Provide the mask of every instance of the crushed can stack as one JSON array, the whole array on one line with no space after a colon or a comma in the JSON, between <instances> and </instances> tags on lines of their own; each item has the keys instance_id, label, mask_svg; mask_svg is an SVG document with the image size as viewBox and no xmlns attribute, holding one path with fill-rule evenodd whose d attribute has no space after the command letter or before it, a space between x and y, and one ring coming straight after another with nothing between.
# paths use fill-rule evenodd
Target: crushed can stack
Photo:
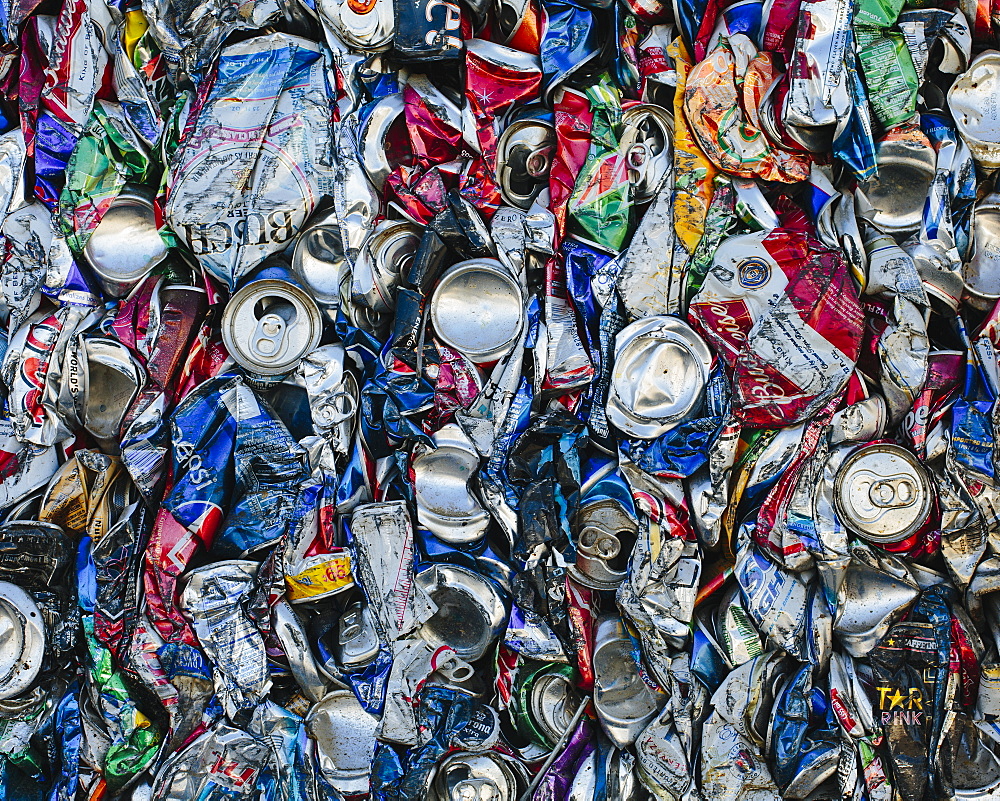
<instances>
[{"instance_id":1,"label":"crushed can stack","mask_svg":"<svg viewBox=\"0 0 1000 801\"><path fill-rule=\"evenodd\" d=\"M1000 795L1000 5L984 0L386 0L0 0L0 797L6 801L822 801L987 801Z\"/></svg>"}]
</instances>

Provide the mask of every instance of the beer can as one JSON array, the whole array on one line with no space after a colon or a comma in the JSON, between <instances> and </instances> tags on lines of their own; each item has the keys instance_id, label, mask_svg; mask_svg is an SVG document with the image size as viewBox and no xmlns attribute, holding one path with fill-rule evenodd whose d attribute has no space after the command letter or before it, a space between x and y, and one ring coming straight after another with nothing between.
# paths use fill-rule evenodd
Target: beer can
<instances>
[{"instance_id":1,"label":"beer can","mask_svg":"<svg viewBox=\"0 0 1000 801\"><path fill-rule=\"evenodd\" d=\"M435 332L442 341L476 363L494 362L512 349L520 334L525 321L524 298L520 285L496 259L481 258L460 262L447 270L438 283L430 299L430 316Z\"/></svg>"},{"instance_id":2,"label":"beer can","mask_svg":"<svg viewBox=\"0 0 1000 801\"><path fill-rule=\"evenodd\" d=\"M497 165L496 172L502 197L509 205L528 210L535 199L548 185L552 158L556 143L555 132L550 115L540 111L534 111L513 121L504 129L497 146Z\"/></svg>"},{"instance_id":3,"label":"beer can","mask_svg":"<svg viewBox=\"0 0 1000 801\"><path fill-rule=\"evenodd\" d=\"M337 638L333 648L333 655L339 665L347 672L359 670L372 662L378 655L380 644L375 624L367 605L357 602L346 609L339 621L337 628Z\"/></svg>"},{"instance_id":4,"label":"beer can","mask_svg":"<svg viewBox=\"0 0 1000 801\"><path fill-rule=\"evenodd\" d=\"M444 758L437 768L429 798L433 801L456 801L460 799L489 799L493 801L518 801L528 784L528 775L524 766L517 760L495 751L485 751L481 753L455 752Z\"/></svg>"},{"instance_id":5,"label":"beer can","mask_svg":"<svg viewBox=\"0 0 1000 801\"><path fill-rule=\"evenodd\" d=\"M933 507L934 497L933 486L924 468L910 452L893 443L873 443L857 450L844 461L835 478L834 489L835 507L839 518L848 528L864 539L876 543L899 543L920 532L928 522Z\"/></svg>"},{"instance_id":6,"label":"beer can","mask_svg":"<svg viewBox=\"0 0 1000 801\"><path fill-rule=\"evenodd\" d=\"M117 298L125 297L150 271L166 257L168 250L157 227L153 202L154 192L151 187L135 184L126 184L109 207L85 246L84 253L103 289L109 296Z\"/></svg>"},{"instance_id":7,"label":"beer can","mask_svg":"<svg viewBox=\"0 0 1000 801\"><path fill-rule=\"evenodd\" d=\"M292 278L286 267L266 267L235 293L225 307L221 322L223 342L232 358L253 376L276 379L292 372L304 356L319 344L323 329L322 318L316 302Z\"/></svg>"},{"instance_id":8,"label":"beer can","mask_svg":"<svg viewBox=\"0 0 1000 801\"><path fill-rule=\"evenodd\" d=\"M389 157L390 150L387 146L390 131L396 122L404 119L405 106L402 92L397 92L383 97L368 108L359 128L360 156L362 165L376 191L382 192L386 181L393 167Z\"/></svg>"},{"instance_id":9,"label":"beer can","mask_svg":"<svg viewBox=\"0 0 1000 801\"><path fill-rule=\"evenodd\" d=\"M539 745L549 749L553 748L568 728L580 701L580 695L575 686L575 669L570 665L546 665L530 671L519 681L515 701L515 723L520 731Z\"/></svg>"}]
</instances>

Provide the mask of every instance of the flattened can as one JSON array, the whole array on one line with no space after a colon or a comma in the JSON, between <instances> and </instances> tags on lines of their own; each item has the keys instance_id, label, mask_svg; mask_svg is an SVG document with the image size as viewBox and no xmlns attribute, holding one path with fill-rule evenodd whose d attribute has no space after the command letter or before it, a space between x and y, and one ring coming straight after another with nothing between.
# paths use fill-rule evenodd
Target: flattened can
<instances>
[{"instance_id":1,"label":"flattened can","mask_svg":"<svg viewBox=\"0 0 1000 801\"><path fill-rule=\"evenodd\" d=\"M157 229L151 188L142 185L126 184L111 204L85 246L85 256L106 293L113 297L123 297L159 263L166 257L168 250Z\"/></svg>"},{"instance_id":2,"label":"flattened can","mask_svg":"<svg viewBox=\"0 0 1000 801\"><path fill-rule=\"evenodd\" d=\"M1000 106L994 101L1000 92L1000 52L990 50L980 54L971 63L968 70L953 83L948 93L948 104L959 132L977 162L984 171L991 171L1000 168Z\"/></svg>"},{"instance_id":3,"label":"flattened can","mask_svg":"<svg viewBox=\"0 0 1000 801\"><path fill-rule=\"evenodd\" d=\"M505 129L498 142L496 171L502 197L510 205L527 210L542 190L548 187L550 169L556 142L555 131L551 120L541 113L534 113L511 122Z\"/></svg>"},{"instance_id":4,"label":"flattened can","mask_svg":"<svg viewBox=\"0 0 1000 801\"><path fill-rule=\"evenodd\" d=\"M221 325L223 342L232 358L253 376L276 380L291 373L304 356L316 348L322 335L323 324L319 308L309 295L291 279L287 269L280 267L269 267L260 272L232 296L223 313Z\"/></svg>"},{"instance_id":5,"label":"flattened can","mask_svg":"<svg viewBox=\"0 0 1000 801\"><path fill-rule=\"evenodd\" d=\"M405 275L420 243L421 231L420 226L404 221L382 221L366 240L353 269L352 295L354 302L360 303L376 312L387 313L395 309L395 297L401 274Z\"/></svg>"},{"instance_id":6,"label":"flattened can","mask_svg":"<svg viewBox=\"0 0 1000 801\"><path fill-rule=\"evenodd\" d=\"M835 507L839 518L848 528L866 540L876 543L899 543L920 532L927 525L934 503L933 487L927 474L914 455L898 445L887 443L873 443L857 450L843 462L835 477L834 490Z\"/></svg>"},{"instance_id":7,"label":"flattened can","mask_svg":"<svg viewBox=\"0 0 1000 801\"><path fill-rule=\"evenodd\" d=\"M335 552L314 555L305 559L298 565L295 574L285 574L286 596L291 603L299 603L327 598L344 591L355 585L351 572L350 552L346 549L340 549Z\"/></svg>"}]
</instances>

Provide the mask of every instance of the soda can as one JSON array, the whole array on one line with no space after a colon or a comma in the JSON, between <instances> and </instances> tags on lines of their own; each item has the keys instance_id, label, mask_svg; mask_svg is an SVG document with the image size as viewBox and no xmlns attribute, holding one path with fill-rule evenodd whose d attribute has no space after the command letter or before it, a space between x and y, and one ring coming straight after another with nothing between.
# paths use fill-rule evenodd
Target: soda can
<instances>
[{"instance_id":1,"label":"soda can","mask_svg":"<svg viewBox=\"0 0 1000 801\"><path fill-rule=\"evenodd\" d=\"M390 313L395 307L395 296L401 277L408 274L410 265L421 241L421 227L409 222L384 220L380 223L367 238L355 263L352 273L353 282L351 288L353 301L379 313Z\"/></svg>"},{"instance_id":2,"label":"soda can","mask_svg":"<svg viewBox=\"0 0 1000 801\"><path fill-rule=\"evenodd\" d=\"M46 634L41 610L30 595L19 587L9 582L0 581L0 631L4 632L0 646L0 701L19 695L29 688L40 672L46 648Z\"/></svg>"},{"instance_id":3,"label":"soda can","mask_svg":"<svg viewBox=\"0 0 1000 801\"><path fill-rule=\"evenodd\" d=\"M990 101L1000 93L1000 52L989 50L974 58L967 71L960 75L948 91L948 104L958 130L979 166L987 172L1000 168L1000 108Z\"/></svg>"},{"instance_id":4,"label":"soda can","mask_svg":"<svg viewBox=\"0 0 1000 801\"><path fill-rule=\"evenodd\" d=\"M251 375L275 382L294 371L304 356L316 348L322 335L323 323L318 306L309 294L295 282L287 268L280 266L264 268L237 291L226 305L221 320L223 342L232 358Z\"/></svg>"},{"instance_id":5,"label":"soda can","mask_svg":"<svg viewBox=\"0 0 1000 801\"><path fill-rule=\"evenodd\" d=\"M608 497L590 501L580 507L576 521L578 526L576 563L568 569L574 579L584 586L600 590L614 590L624 581L628 573L627 563L638 535L638 524L633 516L629 514L619 500Z\"/></svg>"},{"instance_id":6,"label":"soda can","mask_svg":"<svg viewBox=\"0 0 1000 801\"><path fill-rule=\"evenodd\" d=\"M520 761L497 751L484 751L480 753L456 752L448 755L439 763L433 782L429 801L464 801L468 799L479 799L493 801L519 801L529 781L527 770Z\"/></svg>"},{"instance_id":7,"label":"soda can","mask_svg":"<svg viewBox=\"0 0 1000 801\"><path fill-rule=\"evenodd\" d=\"M352 48L366 52L380 52L391 48L396 29L393 0L319 0L315 6L320 15L321 22L330 27L338 38Z\"/></svg>"},{"instance_id":8,"label":"soda can","mask_svg":"<svg viewBox=\"0 0 1000 801\"><path fill-rule=\"evenodd\" d=\"M845 460L835 476L834 499L838 517L849 529L865 540L876 543L900 543L921 532L928 523L934 504L934 489L926 471L912 454L900 446L890 443L874 443L858 449Z\"/></svg>"},{"instance_id":9,"label":"soda can","mask_svg":"<svg viewBox=\"0 0 1000 801\"><path fill-rule=\"evenodd\" d=\"M348 690L335 690L312 706L306 719L306 729L316 744L316 754L321 775L344 796L362 795L368 792L372 759L376 744L375 734L378 723L378 719L364 710L353 693Z\"/></svg>"},{"instance_id":10,"label":"soda can","mask_svg":"<svg viewBox=\"0 0 1000 801\"><path fill-rule=\"evenodd\" d=\"M341 304L345 284L350 281L351 265L346 255L341 229L334 211L315 217L296 240L291 263L291 271L297 283L305 289L320 308L330 319L335 319L337 311Z\"/></svg>"},{"instance_id":11,"label":"soda can","mask_svg":"<svg viewBox=\"0 0 1000 801\"><path fill-rule=\"evenodd\" d=\"M936 154L929 140L914 124L904 124L890 130L877 144L878 175L858 184L858 188L872 209L865 214L878 229L894 235L912 233L920 227L925 201L936 172Z\"/></svg>"},{"instance_id":12,"label":"soda can","mask_svg":"<svg viewBox=\"0 0 1000 801\"><path fill-rule=\"evenodd\" d=\"M435 331L442 341L476 363L493 363L514 348L525 322L525 299L520 285L496 259L480 258L460 262L449 268L440 279L430 299L430 318Z\"/></svg>"},{"instance_id":13,"label":"soda can","mask_svg":"<svg viewBox=\"0 0 1000 801\"><path fill-rule=\"evenodd\" d=\"M394 56L405 63L434 61L459 58L464 50L464 39L469 38L463 31L470 27L465 20L461 5L451 0L394 0L396 29L393 45Z\"/></svg>"},{"instance_id":14,"label":"soda can","mask_svg":"<svg viewBox=\"0 0 1000 801\"><path fill-rule=\"evenodd\" d=\"M848 406L834 414L830 422L829 441L831 445L847 442L867 442L880 438L886 429L888 419L886 402L881 395L874 395Z\"/></svg>"},{"instance_id":15,"label":"soda can","mask_svg":"<svg viewBox=\"0 0 1000 801\"><path fill-rule=\"evenodd\" d=\"M419 628L419 635L435 648L447 646L453 649L459 658L468 662L474 662L483 656L503 632L507 624L508 610L494 582L468 569L455 565L435 564L415 576L415 583L437 606L437 611Z\"/></svg>"},{"instance_id":16,"label":"soda can","mask_svg":"<svg viewBox=\"0 0 1000 801\"><path fill-rule=\"evenodd\" d=\"M505 128L497 145L497 163L496 172L501 194L505 202L517 208L528 210L543 189L547 189L552 159L556 143L555 131L549 114L536 110L518 117Z\"/></svg>"},{"instance_id":17,"label":"soda can","mask_svg":"<svg viewBox=\"0 0 1000 801\"><path fill-rule=\"evenodd\" d=\"M623 128L621 147L628 163L629 175L635 194L635 202L642 203L650 201L664 185L672 169L672 151L673 115L662 107L655 104L640 103L623 109L621 121Z\"/></svg>"},{"instance_id":18,"label":"soda can","mask_svg":"<svg viewBox=\"0 0 1000 801\"><path fill-rule=\"evenodd\" d=\"M448 424L439 429L432 437L434 448L421 450L412 460L413 484L417 507L417 521L441 540L456 545L467 545L478 541L485 535L491 519L490 514L471 491L468 483L475 478L479 465L479 455L472 442L457 424Z\"/></svg>"},{"instance_id":19,"label":"soda can","mask_svg":"<svg viewBox=\"0 0 1000 801\"><path fill-rule=\"evenodd\" d=\"M606 408L609 421L627 435L641 439L653 439L677 426L695 407L707 382L713 359L712 354L705 342L682 319L671 316L653 316L632 323L617 334L615 341L615 357Z\"/></svg>"},{"instance_id":20,"label":"soda can","mask_svg":"<svg viewBox=\"0 0 1000 801\"><path fill-rule=\"evenodd\" d=\"M112 202L84 248L86 259L107 295L116 298L124 297L167 256L168 250L158 230L153 203L154 190L150 187L137 184L126 184Z\"/></svg>"},{"instance_id":21,"label":"soda can","mask_svg":"<svg viewBox=\"0 0 1000 801\"><path fill-rule=\"evenodd\" d=\"M319 554L304 558L296 567L296 573L285 572L286 596L291 603L309 602L331 597L353 587L354 581L351 572L351 561L349 549L340 549L336 552Z\"/></svg>"}]
</instances>

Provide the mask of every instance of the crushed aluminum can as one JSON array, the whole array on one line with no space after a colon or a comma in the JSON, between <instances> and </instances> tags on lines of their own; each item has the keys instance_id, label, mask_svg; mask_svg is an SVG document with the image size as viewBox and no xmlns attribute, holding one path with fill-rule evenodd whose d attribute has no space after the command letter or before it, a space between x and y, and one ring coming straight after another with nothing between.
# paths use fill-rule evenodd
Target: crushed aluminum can
<instances>
[{"instance_id":1,"label":"crushed aluminum can","mask_svg":"<svg viewBox=\"0 0 1000 801\"><path fill-rule=\"evenodd\" d=\"M390 161L389 137L394 127L405 121L404 112L405 107L402 91L383 96L367 110L358 130L361 163L370 181L377 191L381 192L394 166Z\"/></svg>"},{"instance_id":2,"label":"crushed aluminum can","mask_svg":"<svg viewBox=\"0 0 1000 801\"><path fill-rule=\"evenodd\" d=\"M948 92L948 104L961 137L982 169L988 171L1000 168L1000 110L985 99L995 97L1000 88L1000 52L991 50L982 53L973 59L968 68L952 85Z\"/></svg>"},{"instance_id":3,"label":"crushed aluminum can","mask_svg":"<svg viewBox=\"0 0 1000 801\"><path fill-rule=\"evenodd\" d=\"M455 264L442 275L430 298L430 318L435 331L442 341L476 363L495 362L514 347L525 323L524 297L519 283L507 273L499 261L492 259L473 259Z\"/></svg>"},{"instance_id":4,"label":"crushed aluminum can","mask_svg":"<svg viewBox=\"0 0 1000 801\"><path fill-rule=\"evenodd\" d=\"M346 255L346 250L339 224L332 213L314 215L295 243L290 269L296 283L306 290L324 313L335 318L337 310L341 304L346 285L350 282L350 263Z\"/></svg>"},{"instance_id":5,"label":"crushed aluminum can","mask_svg":"<svg viewBox=\"0 0 1000 801\"><path fill-rule=\"evenodd\" d=\"M624 749L632 745L644 729L658 714L666 700L662 691L652 688L641 673L636 659L633 641L619 616L607 613L598 619L594 636L593 666L595 679L594 704L602 729L617 748Z\"/></svg>"},{"instance_id":6,"label":"crushed aluminum can","mask_svg":"<svg viewBox=\"0 0 1000 801\"><path fill-rule=\"evenodd\" d=\"M306 720L307 731L316 744L316 753L320 772L325 779L342 794L350 796L368 793L371 762L376 746L375 733L378 722L376 718L364 710L352 692L345 690L336 690L323 698L312 706Z\"/></svg>"},{"instance_id":7,"label":"crushed aluminum can","mask_svg":"<svg viewBox=\"0 0 1000 801\"><path fill-rule=\"evenodd\" d=\"M107 452L114 453L119 449L122 424L126 414L146 383L146 375L142 366L130 350L115 339L100 337L80 337L80 352L82 387L78 403L81 407L80 417L84 426Z\"/></svg>"},{"instance_id":8,"label":"crushed aluminum can","mask_svg":"<svg viewBox=\"0 0 1000 801\"><path fill-rule=\"evenodd\" d=\"M623 582L627 575L627 561L638 534L638 524L619 501L613 498L593 500L582 505L577 515L578 539L576 564L568 569L575 580L584 586L600 590L613 590Z\"/></svg>"},{"instance_id":9,"label":"crushed aluminum can","mask_svg":"<svg viewBox=\"0 0 1000 801\"><path fill-rule=\"evenodd\" d=\"M567 665L554 665L548 664L540 666L536 666L525 674L518 676L514 700L515 722L520 732L544 749L554 748L569 727L575 712L581 701L580 695L574 685L574 667Z\"/></svg>"},{"instance_id":10,"label":"crushed aluminum can","mask_svg":"<svg viewBox=\"0 0 1000 801\"><path fill-rule=\"evenodd\" d=\"M637 104L623 110L621 124L625 130L621 140L621 146L629 165L629 176L635 192L635 199L638 204L652 200L665 184L672 169L672 149L673 115L657 104Z\"/></svg>"},{"instance_id":11,"label":"crushed aluminum can","mask_svg":"<svg viewBox=\"0 0 1000 801\"><path fill-rule=\"evenodd\" d=\"M244 276L266 258L284 248L311 213L320 195L332 191L333 176L332 145L324 54L318 45L301 38L274 32L229 46L222 52L207 99L195 106L197 115L170 163L166 219L206 270L234 290ZM294 125L279 123L293 118L299 122Z\"/></svg>"},{"instance_id":12,"label":"crushed aluminum can","mask_svg":"<svg viewBox=\"0 0 1000 801\"><path fill-rule=\"evenodd\" d=\"M435 564L415 576L414 582L438 608L419 630L419 635L433 647L449 646L458 657L471 663L482 657L504 631L507 621L508 611L498 589L491 580L458 565Z\"/></svg>"},{"instance_id":13,"label":"crushed aluminum can","mask_svg":"<svg viewBox=\"0 0 1000 801\"><path fill-rule=\"evenodd\" d=\"M0 701L18 696L29 688L40 672L46 649L46 633L41 610L29 594L17 586L6 581L0 581L0 626L3 632L0 654Z\"/></svg>"},{"instance_id":14,"label":"crushed aluminum can","mask_svg":"<svg viewBox=\"0 0 1000 801\"><path fill-rule=\"evenodd\" d=\"M543 112L533 111L517 118L506 126L497 144L497 163L496 172L501 194L505 202L517 208L528 210L542 191L548 187L552 157L555 146L555 132L551 121Z\"/></svg>"},{"instance_id":15,"label":"crushed aluminum can","mask_svg":"<svg viewBox=\"0 0 1000 801\"><path fill-rule=\"evenodd\" d=\"M865 657L919 595L920 589L903 562L890 554L878 553L859 544L851 547L851 558L837 595L837 609L832 630L849 654L857 658Z\"/></svg>"},{"instance_id":16,"label":"crushed aluminum can","mask_svg":"<svg viewBox=\"0 0 1000 801\"><path fill-rule=\"evenodd\" d=\"M902 125L889 131L877 144L878 175L859 184L858 188L872 208L869 219L879 229L894 235L900 235L916 231L920 227L926 198L936 171L936 155L927 137L915 125Z\"/></svg>"},{"instance_id":17,"label":"crushed aluminum can","mask_svg":"<svg viewBox=\"0 0 1000 801\"><path fill-rule=\"evenodd\" d=\"M151 190L143 185L126 184L109 206L85 246L84 254L106 293L112 297L124 297L158 264L166 258L168 251L158 229Z\"/></svg>"},{"instance_id":18,"label":"crushed aluminum can","mask_svg":"<svg viewBox=\"0 0 1000 801\"><path fill-rule=\"evenodd\" d=\"M653 439L677 426L695 407L707 381L713 358L705 342L683 321L676 317L656 316L636 321L619 332L615 340L615 358L606 409L609 421L628 435L642 439Z\"/></svg>"},{"instance_id":19,"label":"crushed aluminum can","mask_svg":"<svg viewBox=\"0 0 1000 801\"><path fill-rule=\"evenodd\" d=\"M473 444L458 425L450 424L442 427L432 437L434 448L416 452L412 463L414 492L416 501L418 523L443 541L458 545L466 545L479 541L485 534L491 519L489 513L470 489L479 465L479 455Z\"/></svg>"},{"instance_id":20,"label":"crushed aluminum can","mask_svg":"<svg viewBox=\"0 0 1000 801\"><path fill-rule=\"evenodd\" d=\"M391 47L396 28L392 0L320 0L316 5L321 21L330 27L337 37L348 45L359 50L374 52L383 51Z\"/></svg>"},{"instance_id":21,"label":"crushed aluminum can","mask_svg":"<svg viewBox=\"0 0 1000 801\"><path fill-rule=\"evenodd\" d=\"M337 633L333 651L337 664L346 672L360 670L373 661L378 654L380 646L378 634L367 605L357 601L347 608L342 615L336 627Z\"/></svg>"},{"instance_id":22,"label":"crushed aluminum can","mask_svg":"<svg viewBox=\"0 0 1000 801\"><path fill-rule=\"evenodd\" d=\"M322 317L314 299L293 281L285 267L265 267L237 291L226 305L221 322L223 341L232 358L252 375L275 381L293 372L303 358L319 344L323 328Z\"/></svg>"},{"instance_id":23,"label":"crushed aluminum can","mask_svg":"<svg viewBox=\"0 0 1000 801\"><path fill-rule=\"evenodd\" d=\"M439 763L433 783L430 801L519 801L528 783L527 771L520 762L495 751L485 751L481 753L469 753L457 752L449 755Z\"/></svg>"},{"instance_id":24,"label":"crushed aluminum can","mask_svg":"<svg viewBox=\"0 0 1000 801\"><path fill-rule=\"evenodd\" d=\"M964 262L962 274L964 281L964 299L978 307L990 310L1000 298L1000 280L997 276L1000 272L1000 193L995 192L976 202L972 224L972 241L970 258Z\"/></svg>"},{"instance_id":25,"label":"crushed aluminum can","mask_svg":"<svg viewBox=\"0 0 1000 801\"><path fill-rule=\"evenodd\" d=\"M403 221L386 221L380 223L367 238L352 270L353 281L351 291L353 300L378 313L388 313L394 309L396 292L402 277L408 274L410 265L420 243L421 232L417 225Z\"/></svg>"},{"instance_id":26,"label":"crushed aluminum can","mask_svg":"<svg viewBox=\"0 0 1000 801\"><path fill-rule=\"evenodd\" d=\"M350 552L345 548L336 553L318 554L307 557L297 564L295 573L285 572L286 596L291 603L303 603L331 597L347 590L354 586L354 580L351 573L351 565Z\"/></svg>"},{"instance_id":27,"label":"crushed aluminum can","mask_svg":"<svg viewBox=\"0 0 1000 801\"><path fill-rule=\"evenodd\" d=\"M864 539L876 543L898 543L908 539L921 531L927 526L934 504L934 490L926 471L909 451L890 443L876 443L858 449L843 462L835 478L834 499L838 515L845 525Z\"/></svg>"}]
</instances>

